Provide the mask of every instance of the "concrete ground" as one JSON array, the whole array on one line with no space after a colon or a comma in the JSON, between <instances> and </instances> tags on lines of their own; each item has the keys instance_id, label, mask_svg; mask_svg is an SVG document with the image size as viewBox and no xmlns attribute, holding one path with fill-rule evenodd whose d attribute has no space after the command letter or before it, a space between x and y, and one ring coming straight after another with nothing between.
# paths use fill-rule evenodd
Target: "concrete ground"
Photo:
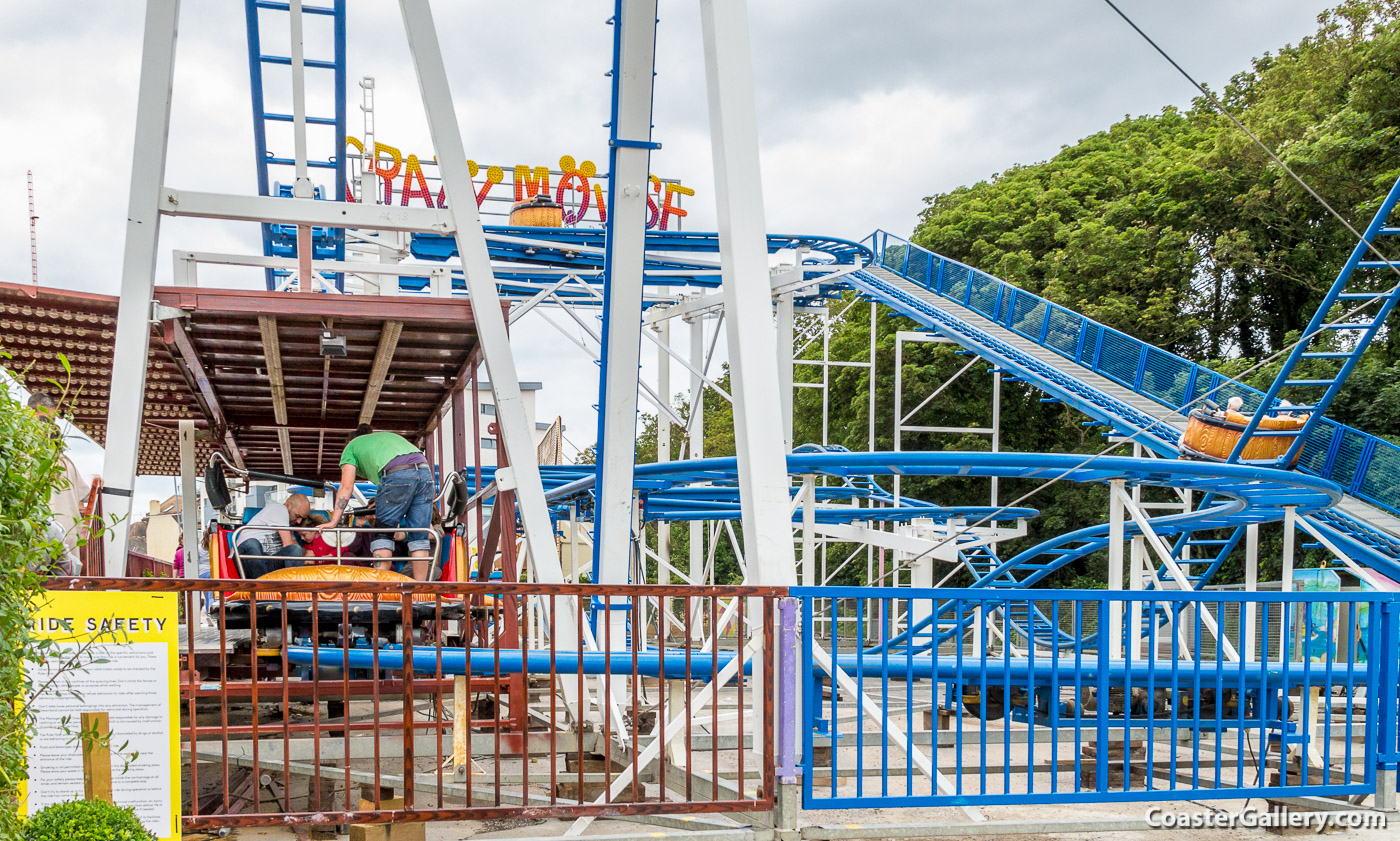
<instances>
[{"instance_id":1,"label":"concrete ground","mask_svg":"<svg viewBox=\"0 0 1400 841\"><path fill-rule=\"evenodd\" d=\"M960 752L944 740L938 748L923 711L932 709L939 697L934 686L919 685L909 706L892 685L884 727L855 713L854 701L842 693L834 717L841 735L836 750L841 796L856 796L855 769L866 769L864 794L878 794L879 777L869 771L880 767L882 738L890 726L913 731L922 752L933 757L945 773L962 772L964 791L978 791L980 772L987 770L987 793L1002 794L1001 768L1014 768L1006 794L1024 792L1033 775L1037 792L1044 792L1053 777L1062 792L1074 792L1076 777L1072 760L1090 740L1088 729L1081 744L1067 727L1058 732L1057 770L1050 769L1051 748L1044 742L1028 747L1031 726L1019 721L994 723L984 751L977 719L968 717L961 722L965 745ZM1264 828L1116 830L1090 833L1068 824L1101 821L1142 822L1152 807L1174 817L1268 808L1258 798L1249 801L1235 800L980 807L987 821L1016 824L1015 838L1089 837L1170 841L1208 837L1222 839L1263 839L1277 836ZM799 813L798 824L812 838L835 838L834 828L865 837L969 837L972 828L937 831L936 824L954 828L968 823L968 815L958 808L906 807L902 808L814 810ZM1153 746L1159 788L1167 778L1161 772L1170 755L1187 767L1197 754L1206 770L1218 749L1225 758L1222 785L1255 785L1259 780L1231 778L1237 757L1248 756L1251 769L1258 740L1241 743L1234 731L1192 733L1183 733L1175 740L1161 734ZM508 838L547 838L565 835L571 820L521 820L435 822L424 827L424 841ZM1328 735L1334 767L1349 755L1353 774L1364 753L1362 714L1350 721L1337 712ZM594 821L583 835L647 838L683 838L688 832L644 822L612 819ZM754 732L752 714L739 705L731 688L721 693L721 705L730 715L719 719L714 735L731 738ZM695 752L696 769L707 772L713 766L725 777L733 777L738 753L731 746L712 759L707 749ZM547 796L548 768L560 762L560 756L532 756L529 777L534 796ZM228 839L296 839L288 828L234 830ZM1390 828L1347 830L1348 839L1396 839L1400 814ZM696 827L741 827L720 816L695 816ZM871 833L867 828L904 824L930 827L920 832ZM522 769L519 758L503 759L500 771L519 782ZM815 770L820 793L830 795L830 759L823 759L827 783L821 784L823 767ZM890 795L905 795L903 771L891 773ZM933 785L917 772L911 794L928 795ZM490 757L478 756L479 780L489 780L493 769ZM902 769L909 758L891 746L889 766ZM421 757L420 773L434 769L441 756ZM383 773L401 773L398 758L384 760ZM696 735L709 734L709 722L697 720ZM1204 787L1213 784L1213 776L1205 772L1196 783ZM1004 745L998 728L1007 728L1014 738ZM343 792L332 790L329 802L340 802ZM867 690L876 693L881 687L868 681ZM1178 784L1188 788L1193 780L1178 778ZM310 837L335 838L329 834L313 833ZM362 771L364 760L351 764Z\"/></svg>"},{"instance_id":2,"label":"concrete ground","mask_svg":"<svg viewBox=\"0 0 1400 841\"><path fill-rule=\"evenodd\" d=\"M1036 839L1102 838L1117 841L1183 841L1205 837L1222 841L1262 841L1279 837L1270 830L1258 828L1215 829L1170 829L1094 832L1073 831L1053 832L1055 822L1081 822L1102 819L1141 820L1151 804L1081 804L1060 806L1012 806L984 807L982 811L989 821L1043 822L1047 831L998 836L1032 841ZM940 823L963 824L969 819L960 810L949 808L908 808L904 809L808 811L800 814L800 827L867 827L883 825ZM465 841L469 839L505 839L550 838L564 835L572 822L560 820L499 820L446 822L425 825L425 841ZM687 832L624 820L596 820L585 830L584 836L612 836L629 835L644 838L684 838ZM1247 805L1241 801L1163 803L1164 812L1174 815L1203 815L1214 809L1238 813ZM1344 830L1335 836L1360 841L1389 841L1397 837L1400 815L1393 815L1389 828ZM285 841L297 837L289 829L236 829L227 837L233 841ZM344 839L348 836L315 833L312 837ZM1287 834L1316 834L1312 829L1293 830ZM1258 799L1249 802L1250 808L1263 809L1263 805ZM189 835L190 840L209 836Z\"/></svg>"}]
</instances>

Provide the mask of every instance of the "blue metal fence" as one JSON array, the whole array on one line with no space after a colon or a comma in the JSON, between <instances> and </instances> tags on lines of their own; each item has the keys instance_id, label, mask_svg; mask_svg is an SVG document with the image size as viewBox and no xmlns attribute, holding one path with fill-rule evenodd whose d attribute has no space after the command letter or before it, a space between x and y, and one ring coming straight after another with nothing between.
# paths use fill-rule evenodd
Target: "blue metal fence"
<instances>
[{"instance_id":1,"label":"blue metal fence","mask_svg":"<svg viewBox=\"0 0 1400 841\"><path fill-rule=\"evenodd\" d=\"M801 600L803 801L808 809L1089 802L1364 794L1376 791L1376 771L1399 762L1396 643L1400 641L1400 597L1393 593L1284 593L930 590L874 588L794 588L791 594ZM1043 644L1051 636L1068 636L1076 642L1057 651ZM812 632L819 623L832 630L825 640Z\"/></svg>"},{"instance_id":2,"label":"blue metal fence","mask_svg":"<svg viewBox=\"0 0 1400 841\"><path fill-rule=\"evenodd\" d=\"M1160 349L976 269L938 255L897 236L879 230L869 239L876 264L902 275L930 291L957 302L1021 336L1176 411L1209 393L1218 404L1240 395L1248 412L1256 409L1265 394L1257 389L1229 381L1228 377L1175 354ZM1400 446L1324 418L1316 425L1304 443L1298 468L1336 482L1352 495L1400 515Z\"/></svg>"}]
</instances>

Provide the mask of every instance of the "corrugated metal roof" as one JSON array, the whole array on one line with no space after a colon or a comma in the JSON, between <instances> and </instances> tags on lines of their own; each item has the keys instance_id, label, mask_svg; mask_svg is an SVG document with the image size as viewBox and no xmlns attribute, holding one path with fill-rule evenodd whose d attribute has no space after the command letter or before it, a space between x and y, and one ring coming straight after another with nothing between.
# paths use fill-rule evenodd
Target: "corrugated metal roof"
<instances>
[{"instance_id":1,"label":"corrugated metal roof","mask_svg":"<svg viewBox=\"0 0 1400 841\"><path fill-rule=\"evenodd\" d=\"M155 294L162 320L154 325L149 355L139 473L178 474L177 420L192 417L208 434L201 436L200 459L206 459L212 446L237 449L247 467L316 478L333 476L346 434L366 416L374 426L420 441L455 383L469 372L467 364L477 345L470 303L461 299L335 295L157 286ZM68 403L75 424L103 444L117 307L116 297L0 283L0 344L12 354L11 367L24 373L31 386L49 378L62 380L61 351L74 367ZM318 337L323 328L345 337L348 351L344 357L322 357Z\"/></svg>"}]
</instances>

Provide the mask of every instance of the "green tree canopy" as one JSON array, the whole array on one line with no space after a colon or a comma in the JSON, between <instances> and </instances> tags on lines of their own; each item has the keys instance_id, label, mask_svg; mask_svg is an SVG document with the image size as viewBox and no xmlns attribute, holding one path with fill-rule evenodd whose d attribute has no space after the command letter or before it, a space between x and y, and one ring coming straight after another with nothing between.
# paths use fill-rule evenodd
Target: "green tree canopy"
<instances>
[{"instance_id":1,"label":"green tree canopy","mask_svg":"<svg viewBox=\"0 0 1400 841\"><path fill-rule=\"evenodd\" d=\"M1200 97L1186 113L1169 107L1155 115L1130 117L1063 150L1048 162L1014 167L979 183L927 198L913 238L919 244L982 269L1135 336L1195 359L1260 358L1288 344L1305 325L1355 242L1348 231L1210 104ZM1391 0L1350 0L1320 16L1317 33L1256 60L1218 94L1224 105L1357 228L1363 228L1400 171L1400 4ZM1390 357L1392 339L1387 335L1383 352Z\"/></svg>"}]
</instances>

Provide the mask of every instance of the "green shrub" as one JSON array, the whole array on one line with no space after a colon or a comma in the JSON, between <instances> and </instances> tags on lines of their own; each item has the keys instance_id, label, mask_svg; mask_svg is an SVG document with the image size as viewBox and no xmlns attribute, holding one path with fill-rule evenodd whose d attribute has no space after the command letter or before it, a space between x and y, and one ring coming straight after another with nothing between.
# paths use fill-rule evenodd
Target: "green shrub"
<instances>
[{"instance_id":1,"label":"green shrub","mask_svg":"<svg viewBox=\"0 0 1400 841\"><path fill-rule=\"evenodd\" d=\"M74 800L51 805L36 813L24 824L23 841L155 841L155 836L143 827L131 808L122 808L103 801L88 801Z\"/></svg>"},{"instance_id":2,"label":"green shrub","mask_svg":"<svg viewBox=\"0 0 1400 841\"><path fill-rule=\"evenodd\" d=\"M55 544L45 536L51 517L49 503L52 487L59 474L61 443L52 436L52 426L36 417L21 401L11 379L0 372L0 839L18 838L19 826L15 801L17 785L25 776L25 741L32 725L26 708L17 709L13 701L25 699L31 693L23 668L24 661L42 658L46 645L32 636L28 625L32 601L39 592L39 579L28 567L32 559L52 552Z\"/></svg>"}]
</instances>

